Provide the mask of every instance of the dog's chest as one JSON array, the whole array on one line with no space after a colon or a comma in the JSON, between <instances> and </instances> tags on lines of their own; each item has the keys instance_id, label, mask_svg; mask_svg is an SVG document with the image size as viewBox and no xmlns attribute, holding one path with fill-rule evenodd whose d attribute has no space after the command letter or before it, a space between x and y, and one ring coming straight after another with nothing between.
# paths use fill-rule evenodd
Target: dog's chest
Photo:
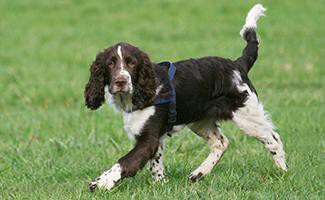
<instances>
[{"instance_id":1,"label":"dog's chest","mask_svg":"<svg viewBox=\"0 0 325 200\"><path fill-rule=\"evenodd\" d=\"M154 106L150 106L141 110L134 111L130 113L124 113L123 117L124 121L124 128L127 133L129 138L132 139L136 138L135 137L140 135L143 128L146 124L148 120L155 112L155 108Z\"/></svg>"}]
</instances>

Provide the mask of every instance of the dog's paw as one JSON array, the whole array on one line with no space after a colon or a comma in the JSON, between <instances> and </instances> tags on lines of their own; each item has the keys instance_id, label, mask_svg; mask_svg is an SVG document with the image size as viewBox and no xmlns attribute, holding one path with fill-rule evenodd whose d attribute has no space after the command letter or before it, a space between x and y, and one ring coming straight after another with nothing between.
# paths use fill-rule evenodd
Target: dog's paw
<instances>
[{"instance_id":1,"label":"dog's paw","mask_svg":"<svg viewBox=\"0 0 325 200\"><path fill-rule=\"evenodd\" d=\"M94 192L94 191L97 187L97 182L93 181L94 182L89 183L88 187L90 191L90 192Z\"/></svg>"},{"instance_id":2,"label":"dog's paw","mask_svg":"<svg viewBox=\"0 0 325 200\"><path fill-rule=\"evenodd\" d=\"M197 172L199 173L193 172L192 172L189 177L189 180L194 183L195 182L196 182L203 176L202 172Z\"/></svg>"},{"instance_id":3,"label":"dog's paw","mask_svg":"<svg viewBox=\"0 0 325 200\"><path fill-rule=\"evenodd\" d=\"M152 176L152 177L154 180L156 182L164 179L164 171L160 169L156 170L156 171L151 168L150 168Z\"/></svg>"},{"instance_id":4,"label":"dog's paw","mask_svg":"<svg viewBox=\"0 0 325 200\"><path fill-rule=\"evenodd\" d=\"M164 180L164 174L152 174L152 176L155 182L161 181Z\"/></svg>"},{"instance_id":5,"label":"dog's paw","mask_svg":"<svg viewBox=\"0 0 325 200\"><path fill-rule=\"evenodd\" d=\"M275 159L275 163L278 168L286 172L287 172L288 169L287 164L286 164L284 159Z\"/></svg>"},{"instance_id":6,"label":"dog's paw","mask_svg":"<svg viewBox=\"0 0 325 200\"><path fill-rule=\"evenodd\" d=\"M97 178L96 181L89 183L89 189L91 192L95 191L96 188L100 189L109 190L115 186L118 181L118 179L115 179L106 175L108 174L105 172L103 173L105 174L103 177L103 175Z\"/></svg>"},{"instance_id":7,"label":"dog's paw","mask_svg":"<svg viewBox=\"0 0 325 200\"><path fill-rule=\"evenodd\" d=\"M121 168L119 164L115 164L111 169L106 171L99 177L94 181L89 184L89 189L90 191L94 191L96 188L109 190L115 186L117 182L121 179Z\"/></svg>"}]
</instances>

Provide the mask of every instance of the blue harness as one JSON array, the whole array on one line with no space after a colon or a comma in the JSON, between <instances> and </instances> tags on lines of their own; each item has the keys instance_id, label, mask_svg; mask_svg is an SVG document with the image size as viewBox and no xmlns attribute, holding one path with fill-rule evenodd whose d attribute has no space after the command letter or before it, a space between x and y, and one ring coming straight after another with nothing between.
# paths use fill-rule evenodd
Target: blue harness
<instances>
[{"instance_id":1,"label":"blue harness","mask_svg":"<svg viewBox=\"0 0 325 200\"><path fill-rule=\"evenodd\" d=\"M169 104L169 110L168 121L167 132L171 131L173 128L174 123L175 123L177 118L176 105L176 94L174 85L172 82L173 79L176 72L176 68L174 64L168 61L164 62L162 62L157 65L169 66L168 70L168 74L171 87L171 93L169 97L170 98L156 98L154 102L154 105L157 106L167 104Z\"/></svg>"}]
</instances>

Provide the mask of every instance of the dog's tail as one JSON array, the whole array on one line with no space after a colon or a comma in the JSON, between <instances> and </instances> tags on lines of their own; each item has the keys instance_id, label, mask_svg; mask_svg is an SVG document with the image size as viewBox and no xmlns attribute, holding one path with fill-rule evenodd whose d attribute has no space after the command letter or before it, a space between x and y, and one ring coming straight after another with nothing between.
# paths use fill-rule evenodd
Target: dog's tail
<instances>
[{"instance_id":1,"label":"dog's tail","mask_svg":"<svg viewBox=\"0 0 325 200\"><path fill-rule=\"evenodd\" d=\"M261 16L264 16L264 12L267 10L260 4L255 4L248 13L246 19L246 21L243 27L240 32L241 37L245 40L246 40L247 44L242 53L242 56L237 59L236 62L242 67L243 67L247 74L249 72L257 58L258 54L258 47L259 43L256 32L257 25L256 23Z\"/></svg>"}]
</instances>

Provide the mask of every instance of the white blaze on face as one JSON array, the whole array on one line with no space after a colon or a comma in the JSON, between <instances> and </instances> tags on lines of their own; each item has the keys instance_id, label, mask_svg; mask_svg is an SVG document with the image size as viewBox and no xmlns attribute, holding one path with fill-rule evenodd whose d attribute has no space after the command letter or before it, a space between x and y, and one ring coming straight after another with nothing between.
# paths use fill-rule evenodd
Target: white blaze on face
<instances>
[{"instance_id":1,"label":"white blaze on face","mask_svg":"<svg viewBox=\"0 0 325 200\"><path fill-rule=\"evenodd\" d=\"M124 61L123 60L122 51L121 50L121 46L119 45L117 49L117 53L119 56L121 60L122 61ZM123 69L123 62L122 62L121 61L121 66Z\"/></svg>"},{"instance_id":2,"label":"white blaze on face","mask_svg":"<svg viewBox=\"0 0 325 200\"><path fill-rule=\"evenodd\" d=\"M130 90L131 95L133 91L132 81L130 73L125 69L123 58L122 51L122 47L119 45L117 48L117 53L119 57L121 62L120 63L120 67L121 69L119 73L120 75L126 77L128 82L129 83L127 83Z\"/></svg>"}]
</instances>

